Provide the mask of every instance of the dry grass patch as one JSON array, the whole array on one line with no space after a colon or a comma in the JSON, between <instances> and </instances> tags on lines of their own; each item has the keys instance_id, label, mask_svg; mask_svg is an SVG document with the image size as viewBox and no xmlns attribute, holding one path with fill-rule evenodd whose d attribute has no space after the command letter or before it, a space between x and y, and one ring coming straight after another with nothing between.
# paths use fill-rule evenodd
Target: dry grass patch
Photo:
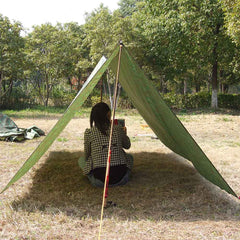
<instances>
[{"instance_id":1,"label":"dry grass patch","mask_svg":"<svg viewBox=\"0 0 240 240\"><path fill-rule=\"evenodd\" d=\"M105 210L102 239L225 239L239 239L240 233L240 205L238 200L211 184L199 175L190 163L170 151L157 140L150 137L152 133L150 129L141 125L146 124L139 115L124 116L128 127L128 133L132 140L131 154L133 154L135 162L131 181L125 186L110 188L109 193L109 199L118 205ZM83 153L83 133L89 122L87 118L74 118L58 138L68 141L55 141L51 148L29 173L0 196L0 239L97 239L102 197L102 189L92 187L82 174L77 164L77 160ZM238 146L229 142L239 143L240 121L240 116L212 114L184 115L183 123L206 153L234 190L239 194L240 168L239 155L240 151ZM8 181L43 138L21 143L12 143L0 142L0 172L1 176L0 187L3 188ZM55 123L57 119L38 119L14 119L19 126L26 127L34 124L48 132Z\"/></svg>"}]
</instances>

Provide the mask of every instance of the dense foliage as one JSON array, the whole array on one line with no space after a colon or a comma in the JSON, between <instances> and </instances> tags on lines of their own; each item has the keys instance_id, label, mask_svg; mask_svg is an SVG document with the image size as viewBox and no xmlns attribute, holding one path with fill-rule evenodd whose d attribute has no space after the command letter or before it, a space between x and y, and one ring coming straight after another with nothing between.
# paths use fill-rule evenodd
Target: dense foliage
<instances>
[{"instance_id":1,"label":"dense foliage","mask_svg":"<svg viewBox=\"0 0 240 240\"><path fill-rule=\"evenodd\" d=\"M52 105L68 105L82 85L102 55L109 56L118 42L122 40L146 74L171 106L175 107L192 108L208 106L215 108L225 106L233 108L237 104L231 104L230 101L238 103L238 97L229 94L233 86L240 86L240 39L239 35L240 13L239 0L230 1L226 0L170 0L119 0L119 9L112 12L102 4L94 11L86 15L86 21L83 26L73 22L67 23L59 23L54 26L48 23L33 27L33 31L22 36L23 28L19 22L12 22L6 17L0 15L0 100L1 108L22 105L41 104L45 106ZM103 80L103 90L105 96L111 92L114 76L107 72ZM100 93L100 85L97 91L93 93L86 104L90 104L95 101ZM124 106L132 106L124 93L119 102Z\"/></svg>"},{"instance_id":2,"label":"dense foliage","mask_svg":"<svg viewBox=\"0 0 240 240\"><path fill-rule=\"evenodd\" d=\"M11 23L7 17L3 17L0 13L0 104L3 104L4 101L9 101L10 96L12 93L14 84L17 84L17 81L22 78L22 76L24 69L24 55L23 51L24 43L24 39L20 35L22 28L21 24L19 22Z\"/></svg>"}]
</instances>

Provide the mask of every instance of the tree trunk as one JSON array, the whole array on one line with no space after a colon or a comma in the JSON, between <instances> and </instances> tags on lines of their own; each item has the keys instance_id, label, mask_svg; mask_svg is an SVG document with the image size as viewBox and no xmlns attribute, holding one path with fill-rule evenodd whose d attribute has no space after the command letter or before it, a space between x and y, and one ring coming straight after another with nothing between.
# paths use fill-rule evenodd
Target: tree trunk
<instances>
[{"instance_id":1,"label":"tree trunk","mask_svg":"<svg viewBox=\"0 0 240 240\"><path fill-rule=\"evenodd\" d=\"M82 87L83 76L82 73L79 73L77 77L77 91L79 92Z\"/></svg>"},{"instance_id":2,"label":"tree trunk","mask_svg":"<svg viewBox=\"0 0 240 240\"><path fill-rule=\"evenodd\" d=\"M2 73L0 71L0 99L2 96Z\"/></svg>"},{"instance_id":3,"label":"tree trunk","mask_svg":"<svg viewBox=\"0 0 240 240\"><path fill-rule=\"evenodd\" d=\"M195 91L196 93L200 92L200 84L198 83L196 83L195 87Z\"/></svg>"},{"instance_id":4,"label":"tree trunk","mask_svg":"<svg viewBox=\"0 0 240 240\"><path fill-rule=\"evenodd\" d=\"M184 80L184 89L183 94L186 95L187 93L187 82L188 81Z\"/></svg>"},{"instance_id":5,"label":"tree trunk","mask_svg":"<svg viewBox=\"0 0 240 240\"><path fill-rule=\"evenodd\" d=\"M194 85L195 89L195 93L198 93L200 90L200 86L199 77L195 77L194 82L193 80L195 87Z\"/></svg>"},{"instance_id":6,"label":"tree trunk","mask_svg":"<svg viewBox=\"0 0 240 240\"><path fill-rule=\"evenodd\" d=\"M3 94L4 93L6 92L6 81L2 81Z\"/></svg>"},{"instance_id":7,"label":"tree trunk","mask_svg":"<svg viewBox=\"0 0 240 240\"><path fill-rule=\"evenodd\" d=\"M213 65L212 70L212 94L211 103L211 107L215 109L218 108L218 101L217 97L218 91L218 85L217 72L217 68L218 66L217 59Z\"/></svg>"},{"instance_id":8,"label":"tree trunk","mask_svg":"<svg viewBox=\"0 0 240 240\"><path fill-rule=\"evenodd\" d=\"M168 91L165 81L165 76L160 76L160 92L164 94L168 92Z\"/></svg>"},{"instance_id":9,"label":"tree trunk","mask_svg":"<svg viewBox=\"0 0 240 240\"><path fill-rule=\"evenodd\" d=\"M229 85L228 84L224 84L223 82L222 87L222 93L227 94L229 89Z\"/></svg>"},{"instance_id":10,"label":"tree trunk","mask_svg":"<svg viewBox=\"0 0 240 240\"><path fill-rule=\"evenodd\" d=\"M111 105L111 109L113 109L113 104L112 93L111 88L110 81L109 77L110 79L109 75L109 71L107 71L107 82L109 94L110 103Z\"/></svg>"},{"instance_id":11,"label":"tree trunk","mask_svg":"<svg viewBox=\"0 0 240 240\"><path fill-rule=\"evenodd\" d=\"M184 80L182 78L179 84L178 85L178 90L179 88L178 92L179 91L181 95L184 95L184 86L185 88L184 84Z\"/></svg>"},{"instance_id":12,"label":"tree trunk","mask_svg":"<svg viewBox=\"0 0 240 240\"><path fill-rule=\"evenodd\" d=\"M218 44L217 39L216 39L214 44L213 53L212 51L213 57L212 75L212 91L211 106L212 108L217 109L218 107L218 101L217 97L218 91L218 75L217 77L218 69L218 57L217 50ZM220 26L221 25L217 24L215 32L216 38L219 32Z\"/></svg>"}]
</instances>

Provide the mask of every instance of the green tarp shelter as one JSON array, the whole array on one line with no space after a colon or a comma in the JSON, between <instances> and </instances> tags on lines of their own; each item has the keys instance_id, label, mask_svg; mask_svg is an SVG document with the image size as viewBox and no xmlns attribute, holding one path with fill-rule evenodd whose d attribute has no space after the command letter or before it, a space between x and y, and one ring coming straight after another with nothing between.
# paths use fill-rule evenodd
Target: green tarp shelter
<instances>
[{"instance_id":1,"label":"green tarp shelter","mask_svg":"<svg viewBox=\"0 0 240 240\"><path fill-rule=\"evenodd\" d=\"M158 92L146 77L143 72L133 59L126 48L120 44L120 47L116 47L109 59L102 58L77 95L64 114L44 139L20 169L3 190L2 192L24 175L40 158L46 151L72 118L76 112L80 110L82 105L98 82L105 71L110 68L114 74L117 72L118 59L120 50L121 47L121 56L119 76L119 82L131 100L133 104L153 131L162 142L165 145L174 152L191 161L194 166L201 175L217 186L236 197L238 196L235 193L219 173L201 149L175 115L166 104Z\"/></svg>"}]
</instances>

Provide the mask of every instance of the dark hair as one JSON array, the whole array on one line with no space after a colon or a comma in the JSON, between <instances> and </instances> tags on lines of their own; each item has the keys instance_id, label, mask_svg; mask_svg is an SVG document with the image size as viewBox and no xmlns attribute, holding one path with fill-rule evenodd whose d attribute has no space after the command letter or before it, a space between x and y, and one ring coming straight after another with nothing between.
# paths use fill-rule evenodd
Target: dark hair
<instances>
[{"instance_id":1,"label":"dark hair","mask_svg":"<svg viewBox=\"0 0 240 240\"><path fill-rule=\"evenodd\" d=\"M106 103L102 102L100 103L98 103L92 108L90 118L90 124L91 128L93 127L93 123L99 129L102 134L107 135L107 133L106 132L110 125L110 121L108 117L108 113L110 112L110 108L109 107Z\"/></svg>"}]
</instances>

